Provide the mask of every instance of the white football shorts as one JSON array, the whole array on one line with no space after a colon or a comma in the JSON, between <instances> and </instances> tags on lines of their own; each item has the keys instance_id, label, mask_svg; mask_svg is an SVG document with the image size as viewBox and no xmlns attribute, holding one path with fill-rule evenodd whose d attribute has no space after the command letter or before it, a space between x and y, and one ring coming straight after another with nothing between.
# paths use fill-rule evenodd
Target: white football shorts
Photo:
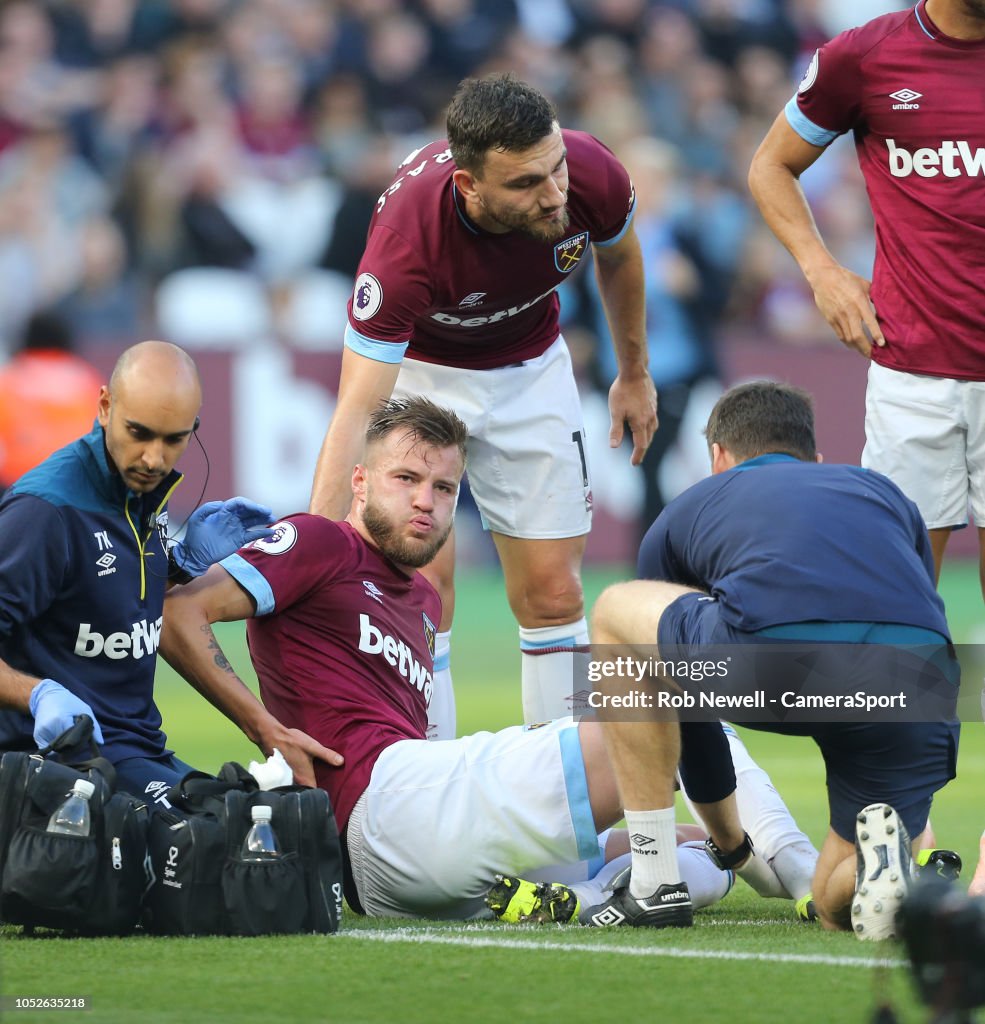
<instances>
[{"instance_id":1,"label":"white football shorts","mask_svg":"<svg viewBox=\"0 0 985 1024\"><path fill-rule=\"evenodd\" d=\"M444 741L402 740L388 747L376 761L368 788L357 802L346 831L353 878L364 909L369 916L418 917L461 919L490 916L482 898L498 874L524 875L536 868L598 859L599 851L576 723L566 717L536 728L520 726Z\"/></svg>"},{"instance_id":2,"label":"white football shorts","mask_svg":"<svg viewBox=\"0 0 985 1024\"><path fill-rule=\"evenodd\" d=\"M873 362L869 369L866 397L865 444L861 461L863 466L886 474L917 505L929 529L967 525L969 505L978 526L985 527L985 382L941 378L896 371Z\"/></svg>"},{"instance_id":3,"label":"white football shorts","mask_svg":"<svg viewBox=\"0 0 985 1024\"><path fill-rule=\"evenodd\" d=\"M567 346L560 336L541 356L516 364L489 370L470 370L404 359L394 391L395 398L421 394L456 412L469 428L467 459L468 480L486 530L524 539L550 539L580 536L590 532L592 496L581 407Z\"/></svg>"}]
</instances>

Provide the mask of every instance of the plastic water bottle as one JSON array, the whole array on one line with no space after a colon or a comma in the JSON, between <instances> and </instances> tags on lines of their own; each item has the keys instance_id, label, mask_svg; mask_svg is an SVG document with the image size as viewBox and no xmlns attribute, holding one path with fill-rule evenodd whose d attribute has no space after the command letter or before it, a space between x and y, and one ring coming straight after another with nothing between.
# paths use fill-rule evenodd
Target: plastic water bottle
<instances>
[{"instance_id":1,"label":"plastic water bottle","mask_svg":"<svg viewBox=\"0 0 985 1024\"><path fill-rule=\"evenodd\" d=\"M66 795L66 799L50 817L47 828L48 833L82 836L89 836L91 827L89 800L95 791L94 783L84 779L75 780L72 791Z\"/></svg>"},{"instance_id":2,"label":"plastic water bottle","mask_svg":"<svg viewBox=\"0 0 985 1024\"><path fill-rule=\"evenodd\" d=\"M249 861L262 861L274 859L281 855L275 834L271 824L272 814L271 806L252 806L251 813L253 824L244 841L242 849L242 859Z\"/></svg>"}]
</instances>

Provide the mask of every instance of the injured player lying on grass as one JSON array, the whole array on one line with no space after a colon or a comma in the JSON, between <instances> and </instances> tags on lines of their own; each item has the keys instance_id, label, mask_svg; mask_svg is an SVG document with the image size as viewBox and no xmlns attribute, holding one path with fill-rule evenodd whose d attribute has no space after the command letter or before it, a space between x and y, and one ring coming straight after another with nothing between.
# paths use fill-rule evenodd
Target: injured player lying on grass
<instances>
[{"instance_id":1,"label":"injured player lying on grass","mask_svg":"<svg viewBox=\"0 0 985 1024\"><path fill-rule=\"evenodd\" d=\"M303 513L280 522L271 541L246 547L199 580L169 595L160 647L167 660L197 686L247 692L221 653L210 624L247 618L249 645L265 705L287 728L305 727L325 748L343 754L344 764L315 763L317 784L330 792L349 865L345 898L368 915L465 919L490 915L483 898L498 874L521 876L548 868L554 880L572 879L586 903L603 901L603 886L621 867L613 859L628 848L625 839L598 836L625 817L599 721L560 719L538 728L519 727L436 742L427 741L427 705L433 685L434 625L441 615L437 594L416 568L427 564L448 534L464 464L465 427L453 415L420 398L386 402L370 419L364 461L353 469L353 506L345 523ZM754 765L736 772L738 788L756 792L747 823L762 856L746 851L735 858L736 873L771 895L806 895L816 854L782 808L782 827L760 833L758 826L777 794ZM683 875L699 908L721 898L733 883L702 848L684 845L679 852ZM784 885L763 855L782 871L778 850L792 837L804 844L799 886ZM577 865L561 875L549 865Z\"/></svg>"}]
</instances>

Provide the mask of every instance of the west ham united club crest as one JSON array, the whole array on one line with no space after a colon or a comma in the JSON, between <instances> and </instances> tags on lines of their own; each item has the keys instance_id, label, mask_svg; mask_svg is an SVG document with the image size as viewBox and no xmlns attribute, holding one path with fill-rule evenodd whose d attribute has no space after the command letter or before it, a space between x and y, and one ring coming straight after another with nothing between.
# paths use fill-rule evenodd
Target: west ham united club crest
<instances>
[{"instance_id":1,"label":"west ham united club crest","mask_svg":"<svg viewBox=\"0 0 985 1024\"><path fill-rule=\"evenodd\" d=\"M436 634L437 630L434 624L426 614L422 613L423 625L425 640L432 659L433 659L435 654Z\"/></svg>"},{"instance_id":2,"label":"west ham united club crest","mask_svg":"<svg viewBox=\"0 0 985 1024\"><path fill-rule=\"evenodd\" d=\"M554 248L554 259L557 270L563 273L569 273L577 266L585 252L589 237L588 232L582 232L577 235L566 239L556 244Z\"/></svg>"}]
</instances>

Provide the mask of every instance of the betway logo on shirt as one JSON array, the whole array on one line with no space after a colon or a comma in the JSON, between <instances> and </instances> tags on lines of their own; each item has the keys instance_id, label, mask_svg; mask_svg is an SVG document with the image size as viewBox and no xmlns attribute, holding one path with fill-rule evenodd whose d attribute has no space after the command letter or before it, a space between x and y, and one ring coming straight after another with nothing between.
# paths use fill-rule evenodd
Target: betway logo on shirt
<instances>
[{"instance_id":1,"label":"betway logo on shirt","mask_svg":"<svg viewBox=\"0 0 985 1024\"><path fill-rule=\"evenodd\" d=\"M967 141L944 140L938 149L921 148L912 152L896 145L893 139L887 139L889 167L893 177L907 177L913 174L928 178L940 175L951 178L963 175L978 176L985 174L985 148L977 147L973 149Z\"/></svg>"},{"instance_id":2,"label":"betway logo on shirt","mask_svg":"<svg viewBox=\"0 0 985 1024\"><path fill-rule=\"evenodd\" d=\"M444 325L470 328L498 322L504 319L518 315L542 300L554 292L556 288L552 288L535 298L519 306L512 306L505 310L499 310L488 316L480 316L463 318L440 312L433 313L430 318Z\"/></svg>"},{"instance_id":3,"label":"betway logo on shirt","mask_svg":"<svg viewBox=\"0 0 985 1024\"><path fill-rule=\"evenodd\" d=\"M406 679L410 684L423 693L426 701L430 703L433 686L432 674L415 659L412 650L403 641L383 633L381 629L372 624L370 617L364 613L360 613L360 629L359 650L372 655L380 655Z\"/></svg>"},{"instance_id":4,"label":"betway logo on shirt","mask_svg":"<svg viewBox=\"0 0 985 1024\"><path fill-rule=\"evenodd\" d=\"M158 648L163 617L159 617L155 622L149 623L143 619L133 624L129 632L116 632L106 635L92 629L92 624L81 622L74 650L75 654L82 657L93 658L103 654L114 661L132 656L137 659L154 654Z\"/></svg>"}]
</instances>

